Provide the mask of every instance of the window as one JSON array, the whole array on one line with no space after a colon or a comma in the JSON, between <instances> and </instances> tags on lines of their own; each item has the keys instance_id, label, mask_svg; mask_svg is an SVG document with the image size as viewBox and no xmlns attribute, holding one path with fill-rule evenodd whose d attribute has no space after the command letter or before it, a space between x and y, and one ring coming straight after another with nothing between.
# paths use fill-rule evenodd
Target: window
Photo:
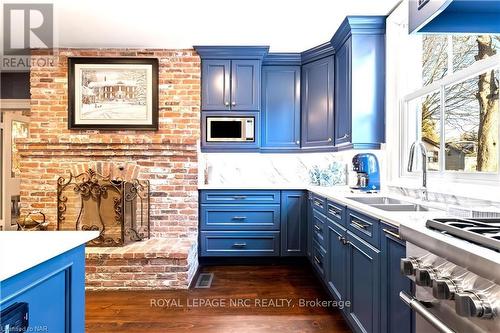
<instances>
[{"instance_id":1,"label":"window","mask_svg":"<svg viewBox=\"0 0 500 333\"><path fill-rule=\"evenodd\" d=\"M472 174L499 174L499 101L500 35L423 35L421 41L421 88L405 97L403 114L404 128L402 141L404 158L407 154L409 145L416 140L421 140L427 148L428 170L440 173L460 173L465 176Z\"/></svg>"}]
</instances>

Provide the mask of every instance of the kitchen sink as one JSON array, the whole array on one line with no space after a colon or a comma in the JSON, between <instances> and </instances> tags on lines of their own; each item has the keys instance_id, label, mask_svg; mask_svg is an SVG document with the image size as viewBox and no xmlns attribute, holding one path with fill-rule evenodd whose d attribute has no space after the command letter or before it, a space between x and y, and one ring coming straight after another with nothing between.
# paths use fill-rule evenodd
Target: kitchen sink
<instances>
[{"instance_id":1,"label":"kitchen sink","mask_svg":"<svg viewBox=\"0 0 500 333\"><path fill-rule=\"evenodd\" d=\"M404 203L406 204L377 204L369 205L372 207L387 211L400 211L404 212L408 211L425 212L430 211L431 209L425 206L418 204Z\"/></svg>"},{"instance_id":2,"label":"kitchen sink","mask_svg":"<svg viewBox=\"0 0 500 333\"><path fill-rule=\"evenodd\" d=\"M433 209L422 205L388 197L348 197L348 199L364 204L368 205L372 207L387 211L402 212L412 212L410 211L419 212L425 212L435 210Z\"/></svg>"},{"instance_id":3,"label":"kitchen sink","mask_svg":"<svg viewBox=\"0 0 500 333\"><path fill-rule=\"evenodd\" d=\"M371 205L394 205L407 204L411 204L411 203L388 197L349 197L346 199L348 199L361 203Z\"/></svg>"}]
</instances>

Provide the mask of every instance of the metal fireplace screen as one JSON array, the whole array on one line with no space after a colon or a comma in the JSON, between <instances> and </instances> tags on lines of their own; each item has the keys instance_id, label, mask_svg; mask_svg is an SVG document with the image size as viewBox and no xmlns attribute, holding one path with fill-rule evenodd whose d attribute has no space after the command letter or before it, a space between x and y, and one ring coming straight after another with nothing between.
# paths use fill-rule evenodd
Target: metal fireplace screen
<instances>
[{"instance_id":1,"label":"metal fireplace screen","mask_svg":"<svg viewBox=\"0 0 500 333\"><path fill-rule=\"evenodd\" d=\"M93 230L100 231L100 236L94 240L89 242L89 246L121 246L134 241L138 241L150 237L150 208L149 181L135 179L128 181L120 179L113 179L109 176L103 176L90 169L76 176L70 173L69 179L60 176L57 184L57 230Z\"/></svg>"}]
</instances>

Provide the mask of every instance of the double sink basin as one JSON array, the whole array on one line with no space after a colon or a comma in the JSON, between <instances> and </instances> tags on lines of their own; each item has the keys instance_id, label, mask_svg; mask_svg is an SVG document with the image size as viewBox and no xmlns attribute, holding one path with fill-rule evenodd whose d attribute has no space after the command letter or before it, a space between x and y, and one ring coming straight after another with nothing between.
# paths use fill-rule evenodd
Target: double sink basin
<instances>
[{"instance_id":1,"label":"double sink basin","mask_svg":"<svg viewBox=\"0 0 500 333\"><path fill-rule=\"evenodd\" d=\"M426 206L388 197L348 197L348 199L361 203L366 204L372 207L387 211L397 211L404 212L408 211L421 212L425 212L433 210L433 209Z\"/></svg>"}]
</instances>

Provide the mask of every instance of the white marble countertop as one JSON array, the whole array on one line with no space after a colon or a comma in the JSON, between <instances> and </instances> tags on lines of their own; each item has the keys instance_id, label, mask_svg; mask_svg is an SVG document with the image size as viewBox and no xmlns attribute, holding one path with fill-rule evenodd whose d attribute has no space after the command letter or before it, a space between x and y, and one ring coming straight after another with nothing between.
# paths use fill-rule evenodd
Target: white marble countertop
<instances>
[{"instance_id":1,"label":"white marble countertop","mask_svg":"<svg viewBox=\"0 0 500 333\"><path fill-rule=\"evenodd\" d=\"M59 255L91 240L99 236L99 231L0 231L0 281L3 281L17 274Z\"/></svg>"}]
</instances>

